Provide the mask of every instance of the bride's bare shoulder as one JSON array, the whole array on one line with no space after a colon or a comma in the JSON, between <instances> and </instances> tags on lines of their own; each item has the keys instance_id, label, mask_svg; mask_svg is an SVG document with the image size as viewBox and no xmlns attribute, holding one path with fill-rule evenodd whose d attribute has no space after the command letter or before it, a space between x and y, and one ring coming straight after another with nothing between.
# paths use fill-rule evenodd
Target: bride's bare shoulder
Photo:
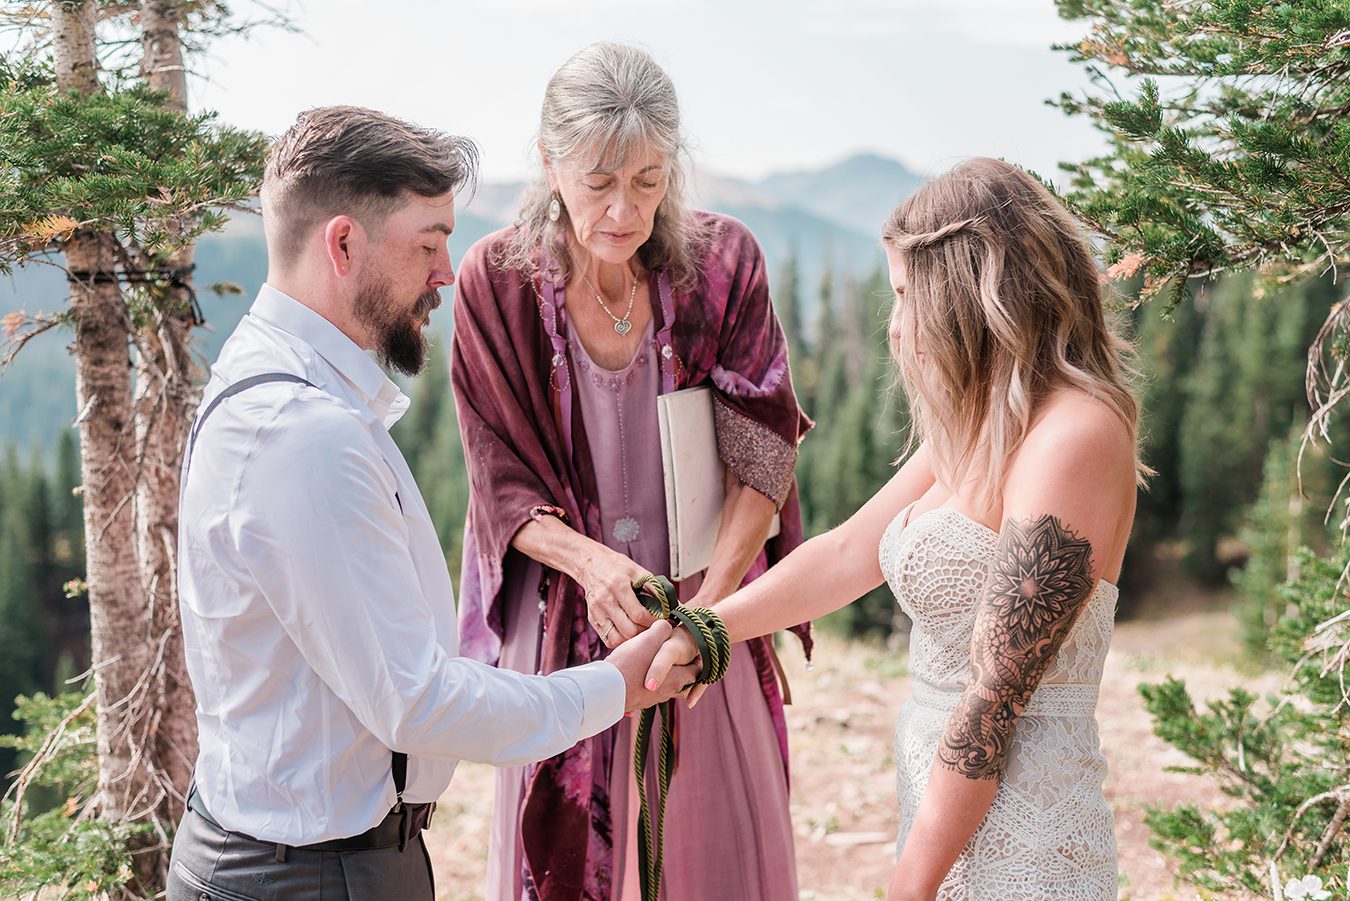
<instances>
[{"instance_id":1,"label":"bride's bare shoulder","mask_svg":"<svg viewBox=\"0 0 1350 901\"><path fill-rule=\"evenodd\" d=\"M1045 400L1036 414L1019 452L1034 455L1056 452L1058 456L1087 454L1103 463L1109 463L1118 459L1127 461L1133 467L1136 452L1133 430L1115 409L1105 401L1082 391L1065 389L1057 392Z\"/></svg>"},{"instance_id":2,"label":"bride's bare shoulder","mask_svg":"<svg viewBox=\"0 0 1350 901\"><path fill-rule=\"evenodd\" d=\"M1136 487L1137 455L1133 430L1108 403L1082 391L1059 391L1043 404L1010 467L1006 484L1016 496L1031 494L1048 501L1068 496L1089 497L1124 510L1132 507Z\"/></svg>"}]
</instances>

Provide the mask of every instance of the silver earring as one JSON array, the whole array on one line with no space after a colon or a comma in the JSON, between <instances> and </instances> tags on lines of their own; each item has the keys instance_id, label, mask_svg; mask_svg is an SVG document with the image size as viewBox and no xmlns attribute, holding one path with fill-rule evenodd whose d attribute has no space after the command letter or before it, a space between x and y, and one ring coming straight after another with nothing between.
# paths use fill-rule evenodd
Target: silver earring
<instances>
[{"instance_id":1,"label":"silver earring","mask_svg":"<svg viewBox=\"0 0 1350 901\"><path fill-rule=\"evenodd\" d=\"M560 218L562 210L561 203L556 193L551 200L548 209L548 217L551 222L557 222Z\"/></svg>"}]
</instances>

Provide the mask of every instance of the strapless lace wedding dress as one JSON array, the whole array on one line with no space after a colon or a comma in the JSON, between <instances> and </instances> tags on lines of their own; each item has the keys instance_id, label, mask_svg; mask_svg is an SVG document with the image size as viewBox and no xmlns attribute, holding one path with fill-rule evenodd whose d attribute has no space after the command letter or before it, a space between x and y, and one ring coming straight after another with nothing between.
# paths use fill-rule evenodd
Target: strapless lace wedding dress
<instances>
[{"instance_id":1,"label":"strapless lace wedding dress","mask_svg":"<svg viewBox=\"0 0 1350 901\"><path fill-rule=\"evenodd\" d=\"M1094 712L1114 617L1118 589L1100 580L1018 723L1005 776L987 816L954 865L937 896L944 901L1094 901L1117 898L1118 888L1113 816L1101 792L1107 768L1100 747ZM899 717L894 746L900 819L899 847L903 847L925 788L943 730L969 679L969 657L977 603L994 558L999 535L953 509L936 508L905 522L907 510L894 520L883 535L879 551L882 571L904 612L913 620L909 664L912 692Z\"/></svg>"}]
</instances>

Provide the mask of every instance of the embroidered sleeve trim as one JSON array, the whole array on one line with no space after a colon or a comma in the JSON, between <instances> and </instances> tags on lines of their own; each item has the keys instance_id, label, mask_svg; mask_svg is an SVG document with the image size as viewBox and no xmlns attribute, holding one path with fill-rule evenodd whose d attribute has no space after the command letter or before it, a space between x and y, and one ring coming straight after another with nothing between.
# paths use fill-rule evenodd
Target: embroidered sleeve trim
<instances>
[{"instance_id":1,"label":"embroidered sleeve trim","mask_svg":"<svg viewBox=\"0 0 1350 901\"><path fill-rule=\"evenodd\" d=\"M781 508L792 487L798 450L796 446L785 441L769 428L734 409L715 396L714 411L719 456L740 481L762 493Z\"/></svg>"}]
</instances>

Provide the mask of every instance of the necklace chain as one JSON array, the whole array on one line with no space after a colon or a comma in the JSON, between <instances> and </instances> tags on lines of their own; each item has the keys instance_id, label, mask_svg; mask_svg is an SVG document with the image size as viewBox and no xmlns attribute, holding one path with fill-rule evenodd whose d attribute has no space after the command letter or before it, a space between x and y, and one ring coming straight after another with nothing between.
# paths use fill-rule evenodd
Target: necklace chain
<instances>
[{"instance_id":1,"label":"necklace chain","mask_svg":"<svg viewBox=\"0 0 1350 901\"><path fill-rule=\"evenodd\" d=\"M633 275L633 282L627 308L622 318L615 315L600 293L589 280L585 273L581 273L581 277L593 294L595 298L604 311L613 321L615 331L620 335L626 335L632 328L631 317L634 307L638 283L637 275Z\"/></svg>"}]
</instances>

